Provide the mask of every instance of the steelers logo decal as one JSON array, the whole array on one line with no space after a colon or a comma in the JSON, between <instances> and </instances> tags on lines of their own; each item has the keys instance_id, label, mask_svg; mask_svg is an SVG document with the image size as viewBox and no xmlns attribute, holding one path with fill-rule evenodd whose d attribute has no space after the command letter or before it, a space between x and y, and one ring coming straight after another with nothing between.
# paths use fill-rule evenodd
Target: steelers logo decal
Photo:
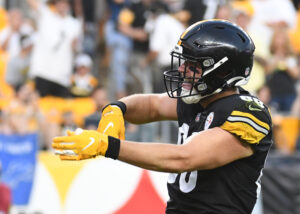
<instances>
[{"instance_id":1,"label":"steelers logo decal","mask_svg":"<svg viewBox=\"0 0 300 214\"><path fill-rule=\"evenodd\" d=\"M206 119L205 123L204 130L207 130L210 126L213 120L214 116L214 112L213 112L209 113L209 114Z\"/></svg>"},{"instance_id":2,"label":"steelers logo decal","mask_svg":"<svg viewBox=\"0 0 300 214\"><path fill-rule=\"evenodd\" d=\"M245 70L245 76L248 76L250 73L250 68L248 66Z\"/></svg>"},{"instance_id":3,"label":"steelers logo decal","mask_svg":"<svg viewBox=\"0 0 300 214\"><path fill-rule=\"evenodd\" d=\"M195 119L195 122L199 122L200 120L201 113L198 113Z\"/></svg>"}]
</instances>

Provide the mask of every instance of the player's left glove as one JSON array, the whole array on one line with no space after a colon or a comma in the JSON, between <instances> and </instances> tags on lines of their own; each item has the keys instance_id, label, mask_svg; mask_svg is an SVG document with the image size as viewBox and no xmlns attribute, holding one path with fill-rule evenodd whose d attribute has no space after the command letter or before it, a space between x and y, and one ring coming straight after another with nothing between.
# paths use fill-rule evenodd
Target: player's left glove
<instances>
[{"instance_id":1,"label":"player's left glove","mask_svg":"<svg viewBox=\"0 0 300 214\"><path fill-rule=\"evenodd\" d=\"M99 123L97 131L101 133L106 134L113 137L121 139L125 139L125 130L124 115L126 111L126 106L123 102L117 101L117 102L109 104L103 108L101 119Z\"/></svg>"},{"instance_id":2,"label":"player's left glove","mask_svg":"<svg viewBox=\"0 0 300 214\"><path fill-rule=\"evenodd\" d=\"M93 158L99 155L112 158L117 159L119 153L120 147L120 140L92 130L82 130L74 132L68 132L68 136L64 136L56 137L53 140L52 146L55 150L55 153L59 155L61 160L80 160Z\"/></svg>"}]
</instances>

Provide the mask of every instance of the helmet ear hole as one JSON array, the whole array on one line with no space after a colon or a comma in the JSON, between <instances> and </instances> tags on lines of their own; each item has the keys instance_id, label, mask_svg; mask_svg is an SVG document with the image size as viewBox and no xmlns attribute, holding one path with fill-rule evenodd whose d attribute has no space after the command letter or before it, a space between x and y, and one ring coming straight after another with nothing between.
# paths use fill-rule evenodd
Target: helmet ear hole
<instances>
[{"instance_id":1,"label":"helmet ear hole","mask_svg":"<svg viewBox=\"0 0 300 214\"><path fill-rule=\"evenodd\" d=\"M216 29L220 29L223 30L225 28L222 26L216 26Z\"/></svg>"},{"instance_id":2,"label":"helmet ear hole","mask_svg":"<svg viewBox=\"0 0 300 214\"><path fill-rule=\"evenodd\" d=\"M245 36L243 36L239 33L236 34L241 38L241 39L243 42L244 44L246 41L247 40L243 37Z\"/></svg>"}]
</instances>

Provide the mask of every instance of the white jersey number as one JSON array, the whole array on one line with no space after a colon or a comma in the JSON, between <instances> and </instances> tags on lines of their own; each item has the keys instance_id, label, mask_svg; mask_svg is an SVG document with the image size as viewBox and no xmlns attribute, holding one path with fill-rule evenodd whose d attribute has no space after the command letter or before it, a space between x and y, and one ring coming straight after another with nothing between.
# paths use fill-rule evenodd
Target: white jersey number
<instances>
[{"instance_id":1,"label":"white jersey number","mask_svg":"<svg viewBox=\"0 0 300 214\"><path fill-rule=\"evenodd\" d=\"M190 172L185 172L180 174L176 173L172 173L169 175L168 182L169 183L171 184L175 182L178 175L180 176L179 181L179 187L182 192L187 193L191 192L195 187L196 186L197 176L197 170ZM189 128L188 124L186 124L184 123L180 128L179 126L178 140L177 144L184 144L188 134Z\"/></svg>"},{"instance_id":2,"label":"white jersey number","mask_svg":"<svg viewBox=\"0 0 300 214\"><path fill-rule=\"evenodd\" d=\"M245 101L251 102L255 102L259 107L263 109L264 107L264 106L263 102L258 99L254 97L246 96L240 96L241 99Z\"/></svg>"}]
</instances>

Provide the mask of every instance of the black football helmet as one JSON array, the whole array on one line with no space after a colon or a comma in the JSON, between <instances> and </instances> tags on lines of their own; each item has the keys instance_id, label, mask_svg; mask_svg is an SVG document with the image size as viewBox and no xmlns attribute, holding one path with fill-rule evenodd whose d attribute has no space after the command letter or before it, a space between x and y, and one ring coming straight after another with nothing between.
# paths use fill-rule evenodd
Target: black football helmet
<instances>
[{"instance_id":1,"label":"black football helmet","mask_svg":"<svg viewBox=\"0 0 300 214\"><path fill-rule=\"evenodd\" d=\"M171 54L171 70L164 71L164 83L169 96L173 98L193 96L197 95L203 98L219 92L226 88L243 85L248 82L253 63L253 55L255 47L253 42L247 33L238 26L228 21L222 20L206 20L195 23L185 30L181 36L177 44ZM178 67L187 60L201 65L202 73L201 77L185 77L186 72L179 72ZM192 84L189 93L182 93L182 87L184 83Z\"/></svg>"}]
</instances>

